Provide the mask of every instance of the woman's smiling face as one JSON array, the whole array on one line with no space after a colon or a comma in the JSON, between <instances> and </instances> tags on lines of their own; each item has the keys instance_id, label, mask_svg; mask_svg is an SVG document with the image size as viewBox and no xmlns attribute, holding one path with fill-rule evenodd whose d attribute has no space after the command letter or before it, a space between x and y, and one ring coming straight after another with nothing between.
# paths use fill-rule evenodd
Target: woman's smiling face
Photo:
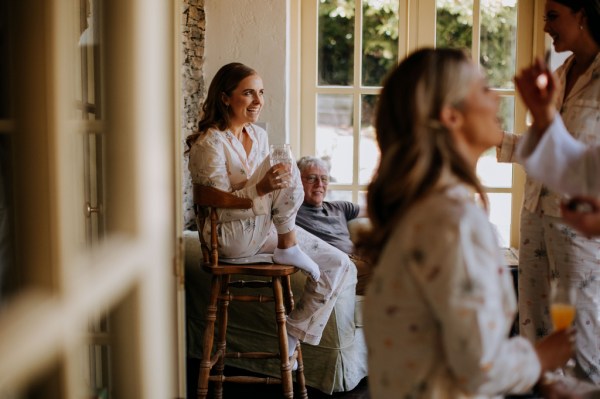
<instances>
[{"instance_id":1,"label":"woman's smiling face","mask_svg":"<svg viewBox=\"0 0 600 399\"><path fill-rule=\"evenodd\" d=\"M255 74L244 78L232 92L230 96L223 94L223 100L228 107L231 118L231 127L242 126L248 123L254 123L257 121L264 102L263 93L264 95L263 81L259 75Z\"/></svg>"},{"instance_id":2,"label":"woman's smiling face","mask_svg":"<svg viewBox=\"0 0 600 399\"><path fill-rule=\"evenodd\" d=\"M579 11L575 12L570 8L558 2L551 0L545 2L544 22L544 31L552 37L554 47L556 52L571 51L575 46L580 38L580 27L583 23L583 11Z\"/></svg>"},{"instance_id":3,"label":"woman's smiling face","mask_svg":"<svg viewBox=\"0 0 600 399\"><path fill-rule=\"evenodd\" d=\"M498 117L499 103L500 99L497 93L491 90L485 77L477 67L472 64L464 66L471 69L471 79L468 93L462 102L460 109L463 118L462 129L462 133L465 141L469 146L472 152L478 156L489 148L494 146L502 140L502 131Z\"/></svg>"}]
</instances>

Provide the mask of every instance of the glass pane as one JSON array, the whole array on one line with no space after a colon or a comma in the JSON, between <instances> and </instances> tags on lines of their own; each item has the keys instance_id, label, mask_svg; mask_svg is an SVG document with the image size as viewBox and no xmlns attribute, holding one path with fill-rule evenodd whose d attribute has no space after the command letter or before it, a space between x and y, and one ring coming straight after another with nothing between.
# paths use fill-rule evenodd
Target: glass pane
<instances>
[{"instance_id":1,"label":"glass pane","mask_svg":"<svg viewBox=\"0 0 600 399\"><path fill-rule=\"evenodd\" d=\"M361 105L361 125L360 132L359 155L359 184L368 184L378 163L380 153L376 139L374 124L375 108L378 97L377 95L363 95Z\"/></svg>"},{"instance_id":2,"label":"glass pane","mask_svg":"<svg viewBox=\"0 0 600 399\"><path fill-rule=\"evenodd\" d=\"M501 96L500 99L499 113L499 117L501 121L502 129L510 132L514 131L515 105L514 96Z\"/></svg>"},{"instance_id":3,"label":"glass pane","mask_svg":"<svg viewBox=\"0 0 600 399\"><path fill-rule=\"evenodd\" d=\"M508 188L512 187L512 164L508 163L498 163L496 160L496 148L489 148L480 158L477 165L477 173L483 185L487 187L502 188ZM502 129L509 131L513 131L514 121L514 96L502 96L500 102L499 116L502 120Z\"/></svg>"},{"instance_id":4,"label":"glass pane","mask_svg":"<svg viewBox=\"0 0 600 399\"><path fill-rule=\"evenodd\" d=\"M318 85L340 85L344 86L351 85L353 81L354 23L354 0L320 0L318 11L319 18L318 27Z\"/></svg>"},{"instance_id":5,"label":"glass pane","mask_svg":"<svg viewBox=\"0 0 600 399\"><path fill-rule=\"evenodd\" d=\"M12 133L9 133L0 131L0 314L5 307L3 306L8 299L22 287L23 271L15 261L15 230L14 219L15 215L13 169L13 140Z\"/></svg>"},{"instance_id":6,"label":"glass pane","mask_svg":"<svg viewBox=\"0 0 600 399\"><path fill-rule=\"evenodd\" d=\"M362 84L365 86L381 86L383 79L389 70L395 66L398 56L398 0L363 0L363 24L362 28L363 42L362 55L363 53L362 78Z\"/></svg>"},{"instance_id":7,"label":"glass pane","mask_svg":"<svg viewBox=\"0 0 600 399\"><path fill-rule=\"evenodd\" d=\"M353 153L354 141L352 120L353 122L353 100L351 95L320 94L317 98L317 127L316 135L317 139L316 148L317 153L316 156L330 159L331 165L331 178L332 182L344 184L351 184L353 177Z\"/></svg>"},{"instance_id":8,"label":"glass pane","mask_svg":"<svg viewBox=\"0 0 600 399\"><path fill-rule=\"evenodd\" d=\"M12 17L10 4L6 2L0 2L0 59L3 59L0 63L0 314L5 308L5 302L22 287L23 275L24 271L15 261L15 183L13 178L14 170L15 143L13 138L15 121L13 82L15 74L11 67L14 61L13 56L15 49L12 44L14 39L13 26L10 22Z\"/></svg>"},{"instance_id":9,"label":"glass pane","mask_svg":"<svg viewBox=\"0 0 600 399\"><path fill-rule=\"evenodd\" d=\"M498 163L496 160L496 152L495 148L491 148L484 153L478 160L476 172L483 185L486 187L501 188L510 188L512 185L512 164L508 163Z\"/></svg>"},{"instance_id":10,"label":"glass pane","mask_svg":"<svg viewBox=\"0 0 600 399\"><path fill-rule=\"evenodd\" d=\"M352 191L338 190L333 190L329 189L327 193L326 200L329 201L347 201L352 202Z\"/></svg>"},{"instance_id":11,"label":"glass pane","mask_svg":"<svg viewBox=\"0 0 600 399\"><path fill-rule=\"evenodd\" d=\"M499 244L503 247L509 247L510 239L511 204L511 194L499 193L489 193L488 198L490 202L490 220L494 226L499 237Z\"/></svg>"},{"instance_id":12,"label":"glass pane","mask_svg":"<svg viewBox=\"0 0 600 399\"><path fill-rule=\"evenodd\" d=\"M436 47L446 47L471 49L472 45L472 33L473 19L472 15L473 9L473 0L467 0L459 1L453 0L436 0L437 17L436 22Z\"/></svg>"},{"instance_id":13,"label":"glass pane","mask_svg":"<svg viewBox=\"0 0 600 399\"><path fill-rule=\"evenodd\" d=\"M73 0L79 3L79 19L77 22L79 35L78 40L79 51L77 55L76 67L79 79L75 79L76 99L81 102L81 107L83 111L84 119L87 112L94 112L95 119L99 119L98 108L100 105L99 101L100 75L100 44L97 20L99 3L92 0Z\"/></svg>"},{"instance_id":14,"label":"glass pane","mask_svg":"<svg viewBox=\"0 0 600 399\"><path fill-rule=\"evenodd\" d=\"M516 56L517 0L481 0L481 27L480 62L487 74L491 86L498 88L506 88L510 89L514 87L512 78L515 74Z\"/></svg>"},{"instance_id":15,"label":"glass pane","mask_svg":"<svg viewBox=\"0 0 600 399\"><path fill-rule=\"evenodd\" d=\"M87 243L92 246L100 242L105 233L105 221L101 214L103 214L102 205L104 203L103 182L104 161L103 156L105 150L103 146L103 140L104 136L101 133L91 132L86 133L83 152L84 160L84 180L86 196L86 205L90 204L88 209L86 206L86 217Z\"/></svg>"},{"instance_id":16,"label":"glass pane","mask_svg":"<svg viewBox=\"0 0 600 399\"><path fill-rule=\"evenodd\" d=\"M98 319L92 319L88 324L88 345L86 350L82 351L82 377L85 383L89 395L94 398L108 398L111 384L110 377L110 348L109 344L110 338L109 319L105 316Z\"/></svg>"},{"instance_id":17,"label":"glass pane","mask_svg":"<svg viewBox=\"0 0 600 399\"><path fill-rule=\"evenodd\" d=\"M359 191L358 194L358 205L362 208L367 206L367 192L365 191Z\"/></svg>"}]
</instances>

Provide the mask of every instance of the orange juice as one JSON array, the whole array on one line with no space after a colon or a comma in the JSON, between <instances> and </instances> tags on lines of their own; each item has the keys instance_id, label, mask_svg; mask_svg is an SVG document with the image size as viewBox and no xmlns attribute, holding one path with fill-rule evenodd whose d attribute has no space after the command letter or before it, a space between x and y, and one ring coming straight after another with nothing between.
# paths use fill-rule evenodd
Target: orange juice
<instances>
[{"instance_id":1,"label":"orange juice","mask_svg":"<svg viewBox=\"0 0 600 399\"><path fill-rule=\"evenodd\" d=\"M552 304L550 310L553 323L555 330L561 330L565 329L569 327L573 321L575 316L575 307L572 305L557 303L559 304Z\"/></svg>"}]
</instances>

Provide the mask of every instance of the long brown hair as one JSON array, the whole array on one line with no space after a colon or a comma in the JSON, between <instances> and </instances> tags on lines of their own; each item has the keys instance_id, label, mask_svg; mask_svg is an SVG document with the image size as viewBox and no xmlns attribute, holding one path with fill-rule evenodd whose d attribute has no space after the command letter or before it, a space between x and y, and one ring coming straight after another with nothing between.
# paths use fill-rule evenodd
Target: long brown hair
<instances>
[{"instance_id":1,"label":"long brown hair","mask_svg":"<svg viewBox=\"0 0 600 399\"><path fill-rule=\"evenodd\" d=\"M358 250L376 261L394 227L413 205L433 190L443 171L449 171L461 181L473 187L487 204L483 189L475 173L457 149L455 141L449 131L440 121L440 115L443 107L449 105L459 109L468 92L473 76L470 58L462 51L451 49L421 49L408 56L386 79L378 101L375 123L377 140L381 153L380 164L373 179L368 188L367 203L372 229L361 234L357 246Z\"/></svg>"},{"instance_id":2,"label":"long brown hair","mask_svg":"<svg viewBox=\"0 0 600 399\"><path fill-rule=\"evenodd\" d=\"M222 66L215 75L210 84L206 98L202 107L202 116L198 124L198 129L196 133L189 135L186 139L186 143L189 150L198 137L210 128L217 128L220 130L226 130L230 123L230 116L228 108L225 104L222 99L223 94L229 97L243 79L249 76L257 74L255 70L241 63L234 62Z\"/></svg>"}]
</instances>

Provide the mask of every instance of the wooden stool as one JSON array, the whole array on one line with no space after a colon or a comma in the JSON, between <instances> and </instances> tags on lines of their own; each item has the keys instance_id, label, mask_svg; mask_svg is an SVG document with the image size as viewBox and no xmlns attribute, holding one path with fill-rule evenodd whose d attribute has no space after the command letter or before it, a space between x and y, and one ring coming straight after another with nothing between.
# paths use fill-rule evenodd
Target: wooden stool
<instances>
[{"instance_id":1,"label":"wooden stool","mask_svg":"<svg viewBox=\"0 0 600 399\"><path fill-rule=\"evenodd\" d=\"M292 357L288 359L288 347L286 323L286 314L292 310L294 305L289 276L298 271L296 267L288 265L251 263L233 264L219 262L217 229L218 223L217 209L251 209L253 200L238 197L232 194L211 187L193 184L193 193L196 222L203 255L202 268L212 276L203 342L203 358L201 362L198 383L198 398L205 399L208 393L209 380L214 382L214 398L221 399L223 394L223 382L281 384L284 398L293 398L292 364L297 361L296 379L299 398L307 398L300 343L298 343ZM228 306L230 301L259 302L275 302L275 314L280 352L227 353L226 338L228 315ZM281 366L281 378L244 376L224 376L224 359L228 358L270 359L279 358ZM232 295L228 287L245 288L271 287L274 296L256 295ZM231 281L233 275L247 275L267 277L268 281ZM210 217L210 248L205 241L202 233L207 217ZM218 320L218 333L216 351L212 354L216 320ZM214 368L214 374L209 374Z\"/></svg>"}]
</instances>

